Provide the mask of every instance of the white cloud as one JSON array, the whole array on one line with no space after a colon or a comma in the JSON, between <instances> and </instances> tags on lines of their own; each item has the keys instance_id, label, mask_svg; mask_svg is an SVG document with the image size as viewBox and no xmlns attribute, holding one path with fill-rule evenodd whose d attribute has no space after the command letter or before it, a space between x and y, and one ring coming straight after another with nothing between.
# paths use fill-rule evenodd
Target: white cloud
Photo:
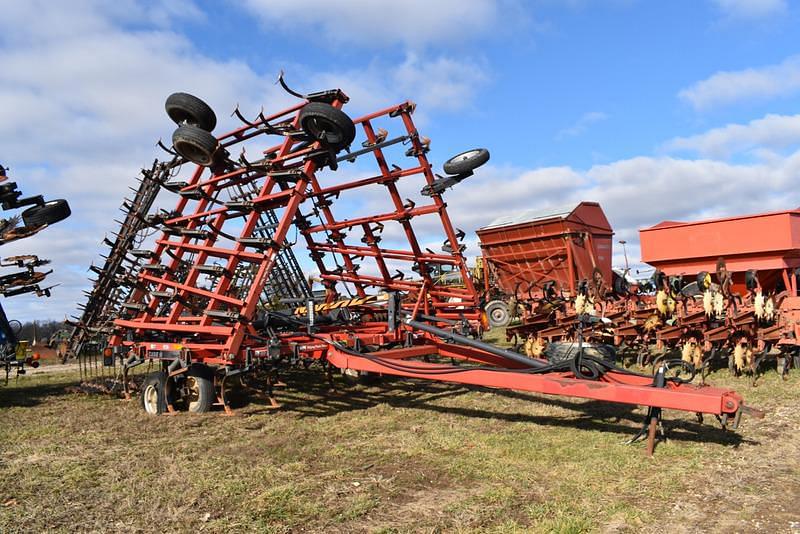
<instances>
[{"instance_id":1,"label":"white cloud","mask_svg":"<svg viewBox=\"0 0 800 534\"><path fill-rule=\"evenodd\" d=\"M567 137L573 137L581 135L587 131L590 126L597 123L608 119L609 115L603 112L593 111L584 114L570 127L560 130L556 135L556 140L561 140Z\"/></svg>"},{"instance_id":2,"label":"white cloud","mask_svg":"<svg viewBox=\"0 0 800 534\"><path fill-rule=\"evenodd\" d=\"M680 91L678 96L698 110L702 110L726 105L747 100L763 100L776 97L788 96L800 91L800 56L791 56L779 64L756 68L752 68L736 71L721 71Z\"/></svg>"},{"instance_id":3,"label":"white cloud","mask_svg":"<svg viewBox=\"0 0 800 534\"><path fill-rule=\"evenodd\" d=\"M376 60L365 68L337 72L333 71L310 75L314 85L321 87L342 87L351 99L348 109L358 112L366 112L406 100L417 102L422 116L434 110L455 111L470 107L477 92L489 80L488 69L484 61L472 58L460 60L445 56L430 58L422 57L410 51L400 65L392 65Z\"/></svg>"},{"instance_id":4,"label":"white cloud","mask_svg":"<svg viewBox=\"0 0 800 534\"><path fill-rule=\"evenodd\" d=\"M407 0L400 2L393 0L349 0L345 2L333 2L326 0L246 0L243 4L252 14L261 20L266 28L296 31L300 28L317 32L320 40L316 43L353 44L376 48L399 44L414 50L430 44L458 42L466 41L486 32L497 24L503 2L488 0L471 0L467 2L460 0Z\"/></svg>"},{"instance_id":5,"label":"white cloud","mask_svg":"<svg viewBox=\"0 0 800 534\"><path fill-rule=\"evenodd\" d=\"M628 255L631 262L639 261L638 229L654 225L664 220L692 220L781 209L792 209L796 206L782 193L793 188L800 171L800 150L789 156L751 164L735 164L705 159L682 159L666 157L636 157L582 170L565 167L550 167L528 170L488 167L479 169L473 177L456 186L445 195L452 222L467 231L468 235L498 216L529 209L545 208L588 200L600 202L615 231L615 240L624 239L628 242ZM621 248L617 247L615 261L621 265L623 261ZM467 252L474 254L479 250L474 249Z\"/></svg>"},{"instance_id":6,"label":"white cloud","mask_svg":"<svg viewBox=\"0 0 800 534\"><path fill-rule=\"evenodd\" d=\"M756 19L776 16L784 13L789 9L786 0L713 0L713 3L727 16L734 19Z\"/></svg>"},{"instance_id":7,"label":"white cloud","mask_svg":"<svg viewBox=\"0 0 800 534\"><path fill-rule=\"evenodd\" d=\"M674 138L664 145L665 149L671 151L686 151L695 152L705 157L726 158L733 154L745 151L760 151L786 148L800 143L800 114L788 116L784 115L769 114L762 118L753 120L746 124L729 124L723 127L715 128L701 134L691 136Z\"/></svg>"}]
</instances>

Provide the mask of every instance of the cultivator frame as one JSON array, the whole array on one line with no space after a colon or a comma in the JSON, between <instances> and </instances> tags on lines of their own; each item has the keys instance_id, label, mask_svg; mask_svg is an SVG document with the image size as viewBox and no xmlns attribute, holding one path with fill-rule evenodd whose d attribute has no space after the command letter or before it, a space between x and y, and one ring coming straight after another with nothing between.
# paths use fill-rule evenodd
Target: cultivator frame
<instances>
[{"instance_id":1,"label":"cultivator frame","mask_svg":"<svg viewBox=\"0 0 800 534\"><path fill-rule=\"evenodd\" d=\"M427 157L430 141L420 135L412 119L414 103L404 102L352 120L341 111L348 97L339 89L307 95L288 109L250 121L237 112L246 125L216 138L180 123L173 139L177 153L176 168L191 159L202 164L191 167L190 177L173 188L181 195L174 210L157 220L162 232L153 250L128 251L151 261L142 265L108 343L125 358L124 371L146 362L160 362L163 370L147 377L142 396L144 408L154 413L173 409L185 397L191 411L206 411L212 403L206 398L210 380L216 385L216 401L227 409L226 380L255 371L266 371L269 394L278 370L287 365L321 363L329 374L336 368L347 374L372 373L527 391L646 406L651 452L661 408L713 414L726 421L747 410L740 396L730 390L690 385L677 376L665 377L671 364L666 361L655 377L633 373L579 352L572 360L553 364L479 341L480 299L467 270L461 232L451 224L441 193L467 177L489 157L485 149L470 151L449 160L444 169L462 169L448 178L435 174ZM293 227L309 252L326 293L291 311L262 302L263 293ZM414 225L421 219L434 220L445 240L439 253L422 244ZM371 202L368 215L338 219L334 211L348 193ZM349 167L367 175L355 180L336 180L346 164L354 164L366 156L380 172ZM261 140L263 158L249 162L243 149L237 160L230 155L235 145ZM445 264L460 272L463 285L443 285L432 273ZM269 238L253 236L263 214L272 211L274 228ZM388 209L376 209L375 187L388 193ZM185 139L199 139L200 155L185 146ZM238 275L241 265L249 265L247 278ZM349 150L353 140L361 143L357 150ZM412 191L410 179L422 179ZM397 267L404 264L415 276ZM471 169L463 163L478 161Z\"/></svg>"}]
</instances>

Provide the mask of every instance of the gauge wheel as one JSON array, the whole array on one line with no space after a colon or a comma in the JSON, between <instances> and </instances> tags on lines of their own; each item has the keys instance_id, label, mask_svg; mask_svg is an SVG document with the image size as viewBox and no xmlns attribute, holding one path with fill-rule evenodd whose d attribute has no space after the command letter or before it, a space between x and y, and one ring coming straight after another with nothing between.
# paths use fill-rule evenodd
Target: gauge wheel
<instances>
[{"instance_id":1,"label":"gauge wheel","mask_svg":"<svg viewBox=\"0 0 800 534\"><path fill-rule=\"evenodd\" d=\"M62 199L58 199L46 202L40 206L34 206L27 209L22 212L22 218L26 227L36 228L45 225L50 225L65 219L71 215L71 210L66 200Z\"/></svg>"},{"instance_id":2,"label":"gauge wheel","mask_svg":"<svg viewBox=\"0 0 800 534\"><path fill-rule=\"evenodd\" d=\"M180 126L186 124L192 125L204 130L210 132L215 128L217 121L215 113L204 101L193 95L186 93L178 92L170 95L166 100L165 105L165 109L168 115L174 122Z\"/></svg>"},{"instance_id":3,"label":"gauge wheel","mask_svg":"<svg viewBox=\"0 0 800 534\"><path fill-rule=\"evenodd\" d=\"M183 400L185 405L189 412L196 413L204 413L210 411L215 400L215 393L213 381L213 373L208 367L201 365L193 365L186 374L184 385L182 389L184 397Z\"/></svg>"},{"instance_id":4,"label":"gauge wheel","mask_svg":"<svg viewBox=\"0 0 800 534\"><path fill-rule=\"evenodd\" d=\"M149 373L142 384L140 399L141 405L145 412L151 415L158 415L164 412L166 408L165 388L167 377L164 371Z\"/></svg>"},{"instance_id":5,"label":"gauge wheel","mask_svg":"<svg viewBox=\"0 0 800 534\"><path fill-rule=\"evenodd\" d=\"M209 132L197 126L185 124L178 127L173 134L172 139L174 148L177 153L188 160L198 165L205 166L211 165L214 161L214 157L219 148L219 141Z\"/></svg>"},{"instance_id":6,"label":"gauge wheel","mask_svg":"<svg viewBox=\"0 0 800 534\"><path fill-rule=\"evenodd\" d=\"M299 114L299 124L303 131L314 140L320 142L323 146L337 150L342 149L352 143L356 134L355 126L351 118L345 113L329 104L320 102L311 102L303 107Z\"/></svg>"},{"instance_id":7,"label":"gauge wheel","mask_svg":"<svg viewBox=\"0 0 800 534\"><path fill-rule=\"evenodd\" d=\"M484 148L478 148L463 152L451 158L444 163L443 168L444 172L451 175L455 175L467 173L472 171L484 164L489 160L490 154L488 150Z\"/></svg>"}]
</instances>

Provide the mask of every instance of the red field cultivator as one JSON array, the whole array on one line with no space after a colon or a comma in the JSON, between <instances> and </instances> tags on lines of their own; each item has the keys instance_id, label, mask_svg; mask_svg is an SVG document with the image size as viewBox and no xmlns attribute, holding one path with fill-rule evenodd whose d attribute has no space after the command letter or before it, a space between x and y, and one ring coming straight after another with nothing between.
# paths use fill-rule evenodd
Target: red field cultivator
<instances>
[{"instance_id":1,"label":"red field cultivator","mask_svg":"<svg viewBox=\"0 0 800 534\"><path fill-rule=\"evenodd\" d=\"M436 175L427 157L431 142L419 133L412 119L414 104L408 101L352 120L343 110L348 98L340 89L301 95L284 87L299 99L290 108L249 121L236 111L245 126L214 137L215 114L200 100L180 92L167 99L167 113L179 125L173 136L172 180L162 186L178 195L175 209L146 219L160 233L151 249L128 249L124 254L145 260L123 280L132 287L110 329L109 350L123 358L125 371L148 361L160 368L146 377L141 394L143 409L154 414L183 408L200 413L217 404L229 411L226 388L233 377L262 376L270 395L279 370L291 365L321 365L329 375L336 369L348 375L379 374L570 396L650 407L641 436L648 434L651 452L663 408L715 415L724 423L736 425L746 408L741 397L731 390L688 384L694 372L680 361L664 361L654 376L631 372L578 350L573 357L552 363L480 341L480 301L464 259L463 233L451 224L442 192L466 178L489 158L487 150L474 149L455 156L444 165L445 176ZM281 255L293 247L307 250L324 290L293 299L265 300L264 293L281 282L275 278ZM427 247L421 237L433 234L445 238L439 252ZM462 284L442 283L441 271L460 273ZM580 313L574 322L579 333L596 319Z\"/></svg>"}]
</instances>

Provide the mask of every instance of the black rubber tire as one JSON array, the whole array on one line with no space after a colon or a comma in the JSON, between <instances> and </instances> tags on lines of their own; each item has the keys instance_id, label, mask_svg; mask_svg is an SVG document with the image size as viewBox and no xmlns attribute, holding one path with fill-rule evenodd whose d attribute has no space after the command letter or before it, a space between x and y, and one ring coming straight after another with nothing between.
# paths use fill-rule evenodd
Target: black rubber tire
<instances>
[{"instance_id":1,"label":"black rubber tire","mask_svg":"<svg viewBox=\"0 0 800 534\"><path fill-rule=\"evenodd\" d=\"M299 113L299 125L309 137L327 147L337 150L343 149L351 144L355 138L356 132L355 126L352 120L346 113L326 103L318 102L312 102L305 105Z\"/></svg>"},{"instance_id":2,"label":"black rubber tire","mask_svg":"<svg viewBox=\"0 0 800 534\"><path fill-rule=\"evenodd\" d=\"M34 206L23 211L21 216L26 227L37 227L58 222L65 219L71 215L71 210L66 200L62 199L58 199L45 202L44 206Z\"/></svg>"},{"instance_id":3,"label":"black rubber tire","mask_svg":"<svg viewBox=\"0 0 800 534\"><path fill-rule=\"evenodd\" d=\"M511 320L511 314L506 303L500 300L494 300L487 303L484 308L490 327L494 328L507 326Z\"/></svg>"},{"instance_id":4,"label":"black rubber tire","mask_svg":"<svg viewBox=\"0 0 800 534\"><path fill-rule=\"evenodd\" d=\"M698 289L702 294L708 288L706 284L706 277L710 275L705 271L700 271L696 276L696 280Z\"/></svg>"},{"instance_id":5,"label":"black rubber tire","mask_svg":"<svg viewBox=\"0 0 800 534\"><path fill-rule=\"evenodd\" d=\"M220 146L218 141L212 134L205 130L193 125L184 124L175 130L172 137L173 147L178 154L190 161L201 166L209 166L214 162L214 158Z\"/></svg>"},{"instance_id":6,"label":"black rubber tire","mask_svg":"<svg viewBox=\"0 0 800 534\"><path fill-rule=\"evenodd\" d=\"M178 92L170 95L166 100L165 105L165 109L168 115L176 124L180 125L189 124L210 132L215 128L217 121L215 113L204 101L193 95L186 93Z\"/></svg>"},{"instance_id":7,"label":"black rubber tire","mask_svg":"<svg viewBox=\"0 0 800 534\"><path fill-rule=\"evenodd\" d=\"M15 192L17 188L16 182L8 182L0 185L0 196L4 196Z\"/></svg>"},{"instance_id":8,"label":"black rubber tire","mask_svg":"<svg viewBox=\"0 0 800 534\"><path fill-rule=\"evenodd\" d=\"M661 290L663 288L663 284L665 277L664 273L660 270L656 269L653 274L651 279L654 285L654 290L657 291Z\"/></svg>"},{"instance_id":9,"label":"black rubber tire","mask_svg":"<svg viewBox=\"0 0 800 534\"><path fill-rule=\"evenodd\" d=\"M216 399L213 378L213 371L206 366L202 365L192 365L187 373L187 380L192 380L196 383L198 397L196 401L186 404L188 411L192 413L205 413L210 411Z\"/></svg>"},{"instance_id":10,"label":"black rubber tire","mask_svg":"<svg viewBox=\"0 0 800 534\"><path fill-rule=\"evenodd\" d=\"M670 276L668 279L668 284L673 293L678 294L680 293L684 285L683 282L683 277L679 275L675 276Z\"/></svg>"},{"instance_id":11,"label":"black rubber tire","mask_svg":"<svg viewBox=\"0 0 800 534\"><path fill-rule=\"evenodd\" d=\"M751 269L746 271L745 276L745 283L746 289L751 290L755 290L758 285L758 275L756 270Z\"/></svg>"},{"instance_id":12,"label":"black rubber tire","mask_svg":"<svg viewBox=\"0 0 800 534\"><path fill-rule=\"evenodd\" d=\"M140 405L145 412L151 415L158 415L163 413L167 410L166 395L166 387L167 375L164 371L159 371L148 374L145 378L141 388L140 397Z\"/></svg>"},{"instance_id":13,"label":"black rubber tire","mask_svg":"<svg viewBox=\"0 0 800 534\"><path fill-rule=\"evenodd\" d=\"M443 169L446 174L452 175L456 175L470 172L484 164L490 159L490 154L488 150L484 148L478 148L463 152L451 158L444 163Z\"/></svg>"},{"instance_id":14,"label":"black rubber tire","mask_svg":"<svg viewBox=\"0 0 800 534\"><path fill-rule=\"evenodd\" d=\"M548 344L544 352L547 358L551 363L555 363L571 359L575 357L578 350L578 346L577 342L565 341L556 341ZM584 356L589 356L604 360L612 363L616 362L616 351L613 346L604 344L584 343L583 347L583 351Z\"/></svg>"},{"instance_id":15,"label":"black rubber tire","mask_svg":"<svg viewBox=\"0 0 800 534\"><path fill-rule=\"evenodd\" d=\"M627 279L623 276L618 275L614 272L613 281L613 289L615 294L621 296L628 295L630 291L630 287Z\"/></svg>"}]
</instances>

